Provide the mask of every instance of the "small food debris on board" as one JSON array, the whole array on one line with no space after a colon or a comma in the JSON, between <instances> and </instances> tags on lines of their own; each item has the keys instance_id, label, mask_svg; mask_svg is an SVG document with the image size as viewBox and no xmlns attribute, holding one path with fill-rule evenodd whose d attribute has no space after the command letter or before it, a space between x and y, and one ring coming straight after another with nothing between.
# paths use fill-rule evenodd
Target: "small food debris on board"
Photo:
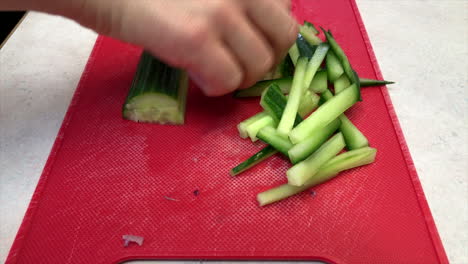
<instances>
[{"instance_id":1,"label":"small food debris on board","mask_svg":"<svg viewBox=\"0 0 468 264\"><path fill-rule=\"evenodd\" d=\"M131 242L138 244L140 246L142 246L144 239L144 238L140 236L130 235L123 235L122 238L124 241L124 247L128 247L128 246L130 243Z\"/></svg>"},{"instance_id":2,"label":"small food debris on board","mask_svg":"<svg viewBox=\"0 0 468 264\"><path fill-rule=\"evenodd\" d=\"M167 200L174 201L178 201L180 200L171 197L165 196L163 197Z\"/></svg>"},{"instance_id":3,"label":"small food debris on board","mask_svg":"<svg viewBox=\"0 0 468 264\"><path fill-rule=\"evenodd\" d=\"M197 188L196 190L193 191L194 196L198 196L200 192Z\"/></svg>"},{"instance_id":4,"label":"small food debris on board","mask_svg":"<svg viewBox=\"0 0 468 264\"><path fill-rule=\"evenodd\" d=\"M311 192L310 190L310 194L313 198L314 197L316 196L316 192L312 190Z\"/></svg>"}]
</instances>

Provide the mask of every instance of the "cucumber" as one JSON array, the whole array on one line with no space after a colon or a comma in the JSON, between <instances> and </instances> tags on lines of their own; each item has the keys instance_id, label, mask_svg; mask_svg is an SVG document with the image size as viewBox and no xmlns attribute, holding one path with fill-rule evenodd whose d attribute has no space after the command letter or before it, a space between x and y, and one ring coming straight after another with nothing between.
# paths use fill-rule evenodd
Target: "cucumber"
<instances>
[{"instance_id":1,"label":"cucumber","mask_svg":"<svg viewBox=\"0 0 468 264\"><path fill-rule=\"evenodd\" d=\"M185 110L188 85L188 75L182 70L171 67L155 58L149 53L145 51L141 55L137 70L122 110L123 118L129 120L137 122L145 122L165 124L183 124L185 117Z\"/></svg>"},{"instance_id":2,"label":"cucumber","mask_svg":"<svg viewBox=\"0 0 468 264\"><path fill-rule=\"evenodd\" d=\"M396 82L391 81L381 80L377 80L364 78L360 78L360 81L361 87L378 86L386 85L390 84L394 84Z\"/></svg>"},{"instance_id":3,"label":"cucumber","mask_svg":"<svg viewBox=\"0 0 468 264\"><path fill-rule=\"evenodd\" d=\"M296 119L301 97L304 92L304 88L303 88L305 72L307 65L307 58L301 57L298 61L295 74L293 78L293 82L287 103L277 128L279 134L283 136L283 137L287 137L289 133L293 127Z\"/></svg>"},{"instance_id":4,"label":"cucumber","mask_svg":"<svg viewBox=\"0 0 468 264\"><path fill-rule=\"evenodd\" d=\"M263 80L269 80L283 78L288 77L292 77L294 73L294 67L295 67L288 53L283 60L272 70L264 76Z\"/></svg>"},{"instance_id":5,"label":"cucumber","mask_svg":"<svg viewBox=\"0 0 468 264\"><path fill-rule=\"evenodd\" d=\"M277 124L281 118L284 112L288 100L277 85L273 84L264 91L261 98L260 104L263 108L273 119ZM302 119L297 113L294 120L295 124L301 123Z\"/></svg>"},{"instance_id":6,"label":"cucumber","mask_svg":"<svg viewBox=\"0 0 468 264\"><path fill-rule=\"evenodd\" d=\"M255 84L252 86L246 89L241 90L237 90L234 94L234 96L239 98L246 97L250 97L261 96L262 92L268 87L273 84L274 84L278 85L283 93L285 94L289 93L292 83L292 77L285 77L283 78L267 80L260 81Z\"/></svg>"},{"instance_id":7,"label":"cucumber","mask_svg":"<svg viewBox=\"0 0 468 264\"><path fill-rule=\"evenodd\" d=\"M257 136L259 139L273 147L280 152L285 155L288 156L288 152L291 147L292 147L292 143L288 139L283 137L279 135L278 134L275 128L271 126L268 126L263 128L258 132Z\"/></svg>"},{"instance_id":8,"label":"cucumber","mask_svg":"<svg viewBox=\"0 0 468 264\"><path fill-rule=\"evenodd\" d=\"M306 119L294 128L289 135L290 139L293 144L296 144L307 138L311 133L318 130L323 128L337 118L348 109L356 103L359 98L355 83L342 92L334 97L327 101L322 105L313 113Z\"/></svg>"},{"instance_id":9,"label":"cucumber","mask_svg":"<svg viewBox=\"0 0 468 264\"><path fill-rule=\"evenodd\" d=\"M344 72L344 70L340 62L336 56L333 51L329 51L327 55L326 62L327 69L328 73L328 77L331 82L335 82Z\"/></svg>"},{"instance_id":10,"label":"cucumber","mask_svg":"<svg viewBox=\"0 0 468 264\"><path fill-rule=\"evenodd\" d=\"M317 36L318 32L312 24L308 22L301 26L300 25L299 32L307 42L311 45L319 45L323 41Z\"/></svg>"},{"instance_id":11,"label":"cucumber","mask_svg":"<svg viewBox=\"0 0 468 264\"><path fill-rule=\"evenodd\" d=\"M320 100L320 96L316 95L316 94L309 91L306 91L302 97L301 100L298 110L298 114L303 118L304 118L317 108ZM298 123L294 124L297 125Z\"/></svg>"},{"instance_id":12,"label":"cucumber","mask_svg":"<svg viewBox=\"0 0 468 264\"><path fill-rule=\"evenodd\" d=\"M287 184L281 185L258 194L257 199L261 207L284 199L304 191L312 187L327 181L336 176L343 171L373 163L375 160L377 149L367 147L361 149L350 151L339 155L327 162L324 166L320 168L319 172L302 186L294 186Z\"/></svg>"},{"instance_id":13,"label":"cucumber","mask_svg":"<svg viewBox=\"0 0 468 264\"><path fill-rule=\"evenodd\" d=\"M319 33L319 32L315 26L311 23L307 21L304 21L304 24L300 26L300 31L312 35L318 35Z\"/></svg>"},{"instance_id":14,"label":"cucumber","mask_svg":"<svg viewBox=\"0 0 468 264\"><path fill-rule=\"evenodd\" d=\"M347 115L342 114L339 118L341 122L340 130L344 137L346 143L347 149L352 150L361 148L369 146L368 139L364 135L346 116ZM327 101L331 99L334 95L328 90L321 94L323 98Z\"/></svg>"},{"instance_id":15,"label":"cucumber","mask_svg":"<svg viewBox=\"0 0 468 264\"><path fill-rule=\"evenodd\" d=\"M337 94L339 93L351 85L351 84L348 78L344 73L343 75L336 80L335 79L334 86L334 90L335 94Z\"/></svg>"},{"instance_id":16,"label":"cucumber","mask_svg":"<svg viewBox=\"0 0 468 264\"><path fill-rule=\"evenodd\" d=\"M265 118L269 115L265 112L261 112L239 123L237 127L239 132L240 137L245 139L246 138L250 137L249 136L247 132L247 128L252 124L259 121L260 120Z\"/></svg>"},{"instance_id":17,"label":"cucumber","mask_svg":"<svg viewBox=\"0 0 468 264\"><path fill-rule=\"evenodd\" d=\"M327 78L328 76L327 71L323 70L322 71L318 71L315 75L310 85L309 89L314 92L317 93L321 93L328 89L328 83Z\"/></svg>"},{"instance_id":18,"label":"cucumber","mask_svg":"<svg viewBox=\"0 0 468 264\"><path fill-rule=\"evenodd\" d=\"M362 100L360 92L360 82L356 72L352 68L348 58L340 46L336 41L332 35L330 31L326 31L322 29L331 48L331 49L334 53L338 59L340 61L343 68L344 72L351 82L352 84L356 84L356 88L358 93L358 100L361 101Z\"/></svg>"},{"instance_id":19,"label":"cucumber","mask_svg":"<svg viewBox=\"0 0 468 264\"><path fill-rule=\"evenodd\" d=\"M341 123L340 119L336 119L324 128L312 134L306 139L298 144L294 145L293 147L288 150L288 155L292 163L295 164L302 161L308 157L318 149L325 142L326 142L329 137L340 127Z\"/></svg>"},{"instance_id":20,"label":"cucumber","mask_svg":"<svg viewBox=\"0 0 468 264\"><path fill-rule=\"evenodd\" d=\"M306 41L302 35L298 34L298 36L296 40L296 44L299 52L299 58L302 57L304 57L310 59L314 54L317 46L312 45L307 41ZM297 64L294 65L297 66Z\"/></svg>"},{"instance_id":21,"label":"cucumber","mask_svg":"<svg viewBox=\"0 0 468 264\"><path fill-rule=\"evenodd\" d=\"M295 186L301 186L303 185L316 174L323 165L338 154L345 146L345 142L342 134L338 133L326 142L317 150L313 154L303 161L295 165L287 171L288 184Z\"/></svg>"},{"instance_id":22,"label":"cucumber","mask_svg":"<svg viewBox=\"0 0 468 264\"><path fill-rule=\"evenodd\" d=\"M298 47L296 41L289 50L289 52L288 53L292 61L294 66L296 66L298 60L300 55Z\"/></svg>"},{"instance_id":23,"label":"cucumber","mask_svg":"<svg viewBox=\"0 0 468 264\"><path fill-rule=\"evenodd\" d=\"M246 126L245 130L250 138L252 142L256 142L258 140L257 135L258 131L267 126L276 126L277 123L274 120L271 116L267 114L267 115Z\"/></svg>"},{"instance_id":24,"label":"cucumber","mask_svg":"<svg viewBox=\"0 0 468 264\"><path fill-rule=\"evenodd\" d=\"M277 150L271 146L267 146L249 158L232 169L231 168L230 174L231 176L235 176L249 169L277 153Z\"/></svg>"},{"instance_id":25,"label":"cucumber","mask_svg":"<svg viewBox=\"0 0 468 264\"><path fill-rule=\"evenodd\" d=\"M313 56L308 63L304 79L304 89L308 89L309 88L314 77L317 71L325 58L330 47L327 43L322 43L316 48L315 52Z\"/></svg>"}]
</instances>

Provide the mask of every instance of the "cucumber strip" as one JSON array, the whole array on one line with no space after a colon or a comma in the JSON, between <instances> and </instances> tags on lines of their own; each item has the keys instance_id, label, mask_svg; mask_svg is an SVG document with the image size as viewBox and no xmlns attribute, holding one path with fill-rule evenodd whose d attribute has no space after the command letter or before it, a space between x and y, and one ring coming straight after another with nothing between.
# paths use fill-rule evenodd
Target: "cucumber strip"
<instances>
[{"instance_id":1,"label":"cucumber strip","mask_svg":"<svg viewBox=\"0 0 468 264\"><path fill-rule=\"evenodd\" d=\"M277 153L277 150L271 146L267 146L249 158L232 169L231 168L230 174L231 176L235 176L249 169L258 164Z\"/></svg>"},{"instance_id":2,"label":"cucumber strip","mask_svg":"<svg viewBox=\"0 0 468 264\"><path fill-rule=\"evenodd\" d=\"M364 78L360 78L360 81L361 87L378 86L386 85L390 84L394 84L396 82L391 81L381 80L377 80Z\"/></svg>"},{"instance_id":3,"label":"cucumber strip","mask_svg":"<svg viewBox=\"0 0 468 264\"><path fill-rule=\"evenodd\" d=\"M298 114L303 118L304 118L317 108L320 100L320 96L316 95L316 94L309 91L305 91L307 92L302 96L298 111Z\"/></svg>"},{"instance_id":4,"label":"cucumber strip","mask_svg":"<svg viewBox=\"0 0 468 264\"><path fill-rule=\"evenodd\" d=\"M290 48L288 53L294 65L295 67L296 65L300 55L299 50L297 44L298 43L294 43L291 48Z\"/></svg>"},{"instance_id":5,"label":"cucumber strip","mask_svg":"<svg viewBox=\"0 0 468 264\"><path fill-rule=\"evenodd\" d=\"M267 126L274 126L277 124L271 116L267 114L267 115L260 119L248 125L245 129L252 142L256 142L258 140L257 135L258 131Z\"/></svg>"},{"instance_id":6,"label":"cucumber strip","mask_svg":"<svg viewBox=\"0 0 468 264\"><path fill-rule=\"evenodd\" d=\"M141 55L137 70L130 89L125 101L122 112L124 119L131 120L137 122L145 122L165 124L183 124L185 117L185 110L188 85L188 77L185 71L171 67L160 61L145 51Z\"/></svg>"},{"instance_id":7,"label":"cucumber strip","mask_svg":"<svg viewBox=\"0 0 468 264\"><path fill-rule=\"evenodd\" d=\"M299 53L299 57L305 57L309 59L313 56L315 52L316 46L311 45L308 41L306 41L302 35L298 34L298 36L296 40L296 42L298 49ZM297 66L297 65L298 64L294 65Z\"/></svg>"},{"instance_id":8,"label":"cucumber strip","mask_svg":"<svg viewBox=\"0 0 468 264\"><path fill-rule=\"evenodd\" d=\"M303 31L308 33L309 34L314 35L318 35L319 33L319 32L315 26L311 23L307 21L304 21L304 24L300 26L300 31Z\"/></svg>"},{"instance_id":9,"label":"cucumber strip","mask_svg":"<svg viewBox=\"0 0 468 264\"><path fill-rule=\"evenodd\" d=\"M327 43L322 43L316 48L315 52L313 56L308 63L304 79L304 89L308 89L309 88L314 77L317 71L325 58L330 47Z\"/></svg>"},{"instance_id":10,"label":"cucumber strip","mask_svg":"<svg viewBox=\"0 0 468 264\"><path fill-rule=\"evenodd\" d=\"M293 78L291 77L285 77L283 78L267 80L260 81L255 84L252 86L246 89L241 90L237 90L234 94L234 96L239 98L244 97L250 97L261 96L262 92L268 87L273 84L274 84L278 85L283 93L285 94L289 93L292 83Z\"/></svg>"},{"instance_id":11,"label":"cucumber strip","mask_svg":"<svg viewBox=\"0 0 468 264\"><path fill-rule=\"evenodd\" d=\"M310 85L309 89L314 92L317 93L321 93L328 89L328 83L327 78L328 76L327 71L318 71L315 75Z\"/></svg>"},{"instance_id":12,"label":"cucumber strip","mask_svg":"<svg viewBox=\"0 0 468 264\"><path fill-rule=\"evenodd\" d=\"M293 82L288 100L277 129L279 134L287 138L287 136L293 127L295 122L300 102L301 97L304 91L303 85L304 81L305 70L307 65L307 58L301 57L298 61L295 74L293 78Z\"/></svg>"},{"instance_id":13,"label":"cucumber strip","mask_svg":"<svg viewBox=\"0 0 468 264\"><path fill-rule=\"evenodd\" d=\"M304 160L308 157L318 149L319 149L322 144L327 141L328 138L340 127L341 123L340 119L336 119L324 128L320 130L316 133L311 134L308 138L298 144L294 145L293 147L288 150L288 155L292 163L295 164Z\"/></svg>"},{"instance_id":14,"label":"cucumber strip","mask_svg":"<svg viewBox=\"0 0 468 264\"><path fill-rule=\"evenodd\" d=\"M240 137L245 139L246 138L250 137L249 136L247 132L247 127L256 122L268 116L269 115L265 112L261 112L239 123L237 127L239 132Z\"/></svg>"},{"instance_id":15,"label":"cucumber strip","mask_svg":"<svg viewBox=\"0 0 468 264\"><path fill-rule=\"evenodd\" d=\"M303 185L316 174L323 165L337 155L345 146L345 142L342 134L338 133L327 141L321 147L305 160L295 165L287 171L288 184L295 186L301 186Z\"/></svg>"},{"instance_id":16,"label":"cucumber strip","mask_svg":"<svg viewBox=\"0 0 468 264\"><path fill-rule=\"evenodd\" d=\"M344 137L346 143L347 149L352 150L361 148L369 146L368 140L362 132L347 118L345 114L342 114L339 118L341 122L340 130ZM331 99L334 95L328 90L321 94L323 98L327 101Z\"/></svg>"},{"instance_id":17,"label":"cucumber strip","mask_svg":"<svg viewBox=\"0 0 468 264\"><path fill-rule=\"evenodd\" d=\"M322 43L322 40L315 34L314 34L309 30L303 26L301 26L299 30L299 32L306 41L311 45L318 45Z\"/></svg>"},{"instance_id":18,"label":"cucumber strip","mask_svg":"<svg viewBox=\"0 0 468 264\"><path fill-rule=\"evenodd\" d=\"M273 84L264 91L260 100L260 104L264 109L273 119L277 124L281 118L283 114L288 100L277 85ZM297 113L296 115L295 124L301 123L302 119Z\"/></svg>"},{"instance_id":19,"label":"cucumber strip","mask_svg":"<svg viewBox=\"0 0 468 264\"><path fill-rule=\"evenodd\" d=\"M299 124L293 129L289 135L290 139L293 144L296 144L307 138L311 133L319 129L323 128L337 118L348 109L356 103L359 98L355 83L342 92L334 97L327 101L322 105L313 113L309 117Z\"/></svg>"},{"instance_id":20,"label":"cucumber strip","mask_svg":"<svg viewBox=\"0 0 468 264\"><path fill-rule=\"evenodd\" d=\"M268 126L263 128L258 132L257 136L259 139L273 147L280 152L285 155L288 156L288 152L291 147L293 146L289 139L283 137L279 135L278 134L275 128L270 126Z\"/></svg>"},{"instance_id":21,"label":"cucumber strip","mask_svg":"<svg viewBox=\"0 0 468 264\"><path fill-rule=\"evenodd\" d=\"M334 90L335 94L337 94L339 93L351 85L351 84L348 78L345 74L341 75L334 83Z\"/></svg>"},{"instance_id":22,"label":"cucumber strip","mask_svg":"<svg viewBox=\"0 0 468 264\"><path fill-rule=\"evenodd\" d=\"M331 82L335 82L344 72L344 70L340 62L337 57L334 53L333 51L329 51L327 55L326 62L327 69L328 73L328 78L329 78Z\"/></svg>"},{"instance_id":23,"label":"cucumber strip","mask_svg":"<svg viewBox=\"0 0 468 264\"><path fill-rule=\"evenodd\" d=\"M261 207L284 199L304 191L308 189L331 179L336 176L341 172L350 169L366 165L374 162L377 150L372 148L366 148L350 151L339 155L327 162L319 171L319 172L302 186L292 186L288 184L284 184L273 188L258 194L257 199Z\"/></svg>"},{"instance_id":24,"label":"cucumber strip","mask_svg":"<svg viewBox=\"0 0 468 264\"><path fill-rule=\"evenodd\" d=\"M289 55L290 54L287 54L284 59L269 72L264 76L263 80L269 80L282 78L287 77L292 77L294 73L294 65Z\"/></svg>"},{"instance_id":25,"label":"cucumber strip","mask_svg":"<svg viewBox=\"0 0 468 264\"><path fill-rule=\"evenodd\" d=\"M348 58L340 46L336 41L332 35L330 31L325 31L322 27L322 29L331 48L331 49L337 57L339 61L340 61L343 68L344 72L351 82L352 84L356 84L356 88L358 93L358 96L359 100L363 100L361 99L360 88L360 82L358 77L356 73L351 66L351 65Z\"/></svg>"}]
</instances>

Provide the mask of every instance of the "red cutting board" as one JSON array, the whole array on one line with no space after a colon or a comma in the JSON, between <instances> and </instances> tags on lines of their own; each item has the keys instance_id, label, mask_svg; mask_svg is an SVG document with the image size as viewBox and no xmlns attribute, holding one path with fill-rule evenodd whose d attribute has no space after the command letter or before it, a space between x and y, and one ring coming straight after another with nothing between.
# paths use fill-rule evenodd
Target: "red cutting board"
<instances>
[{"instance_id":1,"label":"red cutting board","mask_svg":"<svg viewBox=\"0 0 468 264\"><path fill-rule=\"evenodd\" d=\"M69 109L9 256L7 263L114 263L129 259L184 259L321 260L332 263L448 263L447 259L392 107L386 88L363 88L362 95L364 100L347 113L368 138L372 146L379 150L374 164L347 172L333 180L315 188L315 196L306 193L263 208L258 207L255 198L257 193L285 182L285 170L290 164L278 155L237 178L230 178L228 170L262 147L260 143L255 145L238 137L236 124L260 110L257 100L241 100L226 96L222 98L208 98L192 87L189 97L185 126L166 126L134 123L121 119L121 108L135 71L141 49L107 38L99 37ZM294 12L299 19L305 18L331 30L350 58L352 64L362 77L382 78L355 3L351 0L299 0L294 2ZM123 247L122 237L125 233L144 237L144 244Z\"/></svg>"}]
</instances>

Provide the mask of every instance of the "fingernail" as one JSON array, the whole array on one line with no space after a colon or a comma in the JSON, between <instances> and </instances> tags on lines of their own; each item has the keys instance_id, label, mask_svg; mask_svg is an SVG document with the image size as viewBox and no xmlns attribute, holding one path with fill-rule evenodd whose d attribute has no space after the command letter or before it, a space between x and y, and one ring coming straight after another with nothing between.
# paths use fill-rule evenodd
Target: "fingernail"
<instances>
[{"instance_id":1,"label":"fingernail","mask_svg":"<svg viewBox=\"0 0 468 264\"><path fill-rule=\"evenodd\" d=\"M206 93L206 92L210 90L210 88L207 82L202 78L196 74L189 72L189 76L194 83L203 91Z\"/></svg>"}]
</instances>

